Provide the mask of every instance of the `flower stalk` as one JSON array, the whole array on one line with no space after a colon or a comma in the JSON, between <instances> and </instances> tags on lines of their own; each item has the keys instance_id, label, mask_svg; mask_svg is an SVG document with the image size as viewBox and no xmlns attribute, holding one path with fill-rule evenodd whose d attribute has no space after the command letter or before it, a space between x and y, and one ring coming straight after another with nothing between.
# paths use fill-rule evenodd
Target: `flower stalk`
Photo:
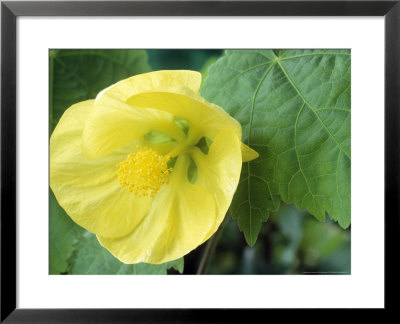
<instances>
[{"instance_id":1,"label":"flower stalk","mask_svg":"<svg viewBox=\"0 0 400 324\"><path fill-rule=\"evenodd\" d=\"M208 267L220 238L223 231L227 223L229 222L230 218L230 214L229 209L226 214L225 218L223 222L220 226L216 233L209 239L207 243L203 254L196 274L199 275L206 274Z\"/></svg>"}]
</instances>

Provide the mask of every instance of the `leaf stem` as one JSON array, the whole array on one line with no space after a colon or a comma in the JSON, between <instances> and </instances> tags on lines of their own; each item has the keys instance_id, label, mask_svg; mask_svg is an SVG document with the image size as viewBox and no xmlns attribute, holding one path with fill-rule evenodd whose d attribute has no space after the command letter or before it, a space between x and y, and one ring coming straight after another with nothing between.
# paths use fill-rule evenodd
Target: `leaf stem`
<instances>
[{"instance_id":1,"label":"leaf stem","mask_svg":"<svg viewBox=\"0 0 400 324\"><path fill-rule=\"evenodd\" d=\"M198 275L205 274L207 270L208 266L216 247L222 232L225 226L229 221L230 217L230 213L229 210L228 210L222 223L219 227L217 231L208 241L203 254L196 274Z\"/></svg>"}]
</instances>

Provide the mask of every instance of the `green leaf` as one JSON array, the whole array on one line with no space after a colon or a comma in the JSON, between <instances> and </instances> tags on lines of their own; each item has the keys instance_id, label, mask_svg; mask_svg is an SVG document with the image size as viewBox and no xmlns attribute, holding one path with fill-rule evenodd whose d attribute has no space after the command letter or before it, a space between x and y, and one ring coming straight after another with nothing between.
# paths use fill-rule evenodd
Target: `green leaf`
<instances>
[{"instance_id":1,"label":"green leaf","mask_svg":"<svg viewBox=\"0 0 400 324\"><path fill-rule=\"evenodd\" d=\"M95 274L99 275L108 274L167 274L167 270L173 268L181 273L183 272L183 258L178 259L173 261L158 265L147 264L143 263L135 264L125 264L121 262L113 256L104 248L100 245L95 235L88 232L87 231L75 246L76 251L69 261L71 266L71 274Z\"/></svg>"},{"instance_id":2,"label":"green leaf","mask_svg":"<svg viewBox=\"0 0 400 324\"><path fill-rule=\"evenodd\" d=\"M202 75L202 83L206 79L208 75L208 71L209 67L213 64L218 60L219 56L212 56L206 61L200 71Z\"/></svg>"},{"instance_id":3,"label":"green leaf","mask_svg":"<svg viewBox=\"0 0 400 324\"><path fill-rule=\"evenodd\" d=\"M105 50L95 49L93 50L50 50L50 129L52 131L64 111L72 105L78 102L89 99L94 99L98 93L105 88L121 80L134 75L150 71L150 68L147 62L147 56L145 50Z\"/></svg>"},{"instance_id":4,"label":"green leaf","mask_svg":"<svg viewBox=\"0 0 400 324\"><path fill-rule=\"evenodd\" d=\"M306 209L319 220L323 220L326 212L344 228L350 225L350 70L351 58L349 50L232 50L226 52L224 56L209 68L209 75L202 87L202 94L206 99L219 105L240 122L243 129L243 141L261 154L259 158L243 165L240 183L231 206L232 216L238 219L239 227L244 233L248 244L253 245L256 241L262 222L267 220L269 212L278 208L281 200L287 203L294 203L302 210Z\"/></svg>"},{"instance_id":5,"label":"green leaf","mask_svg":"<svg viewBox=\"0 0 400 324\"><path fill-rule=\"evenodd\" d=\"M73 246L83 234L85 230L74 223L71 219L58 204L53 194L50 189L50 193L49 197L50 201L49 208L50 212L49 233L50 231L49 251L49 274L59 274L67 272L68 265L67 261L71 256L74 250Z\"/></svg>"}]
</instances>

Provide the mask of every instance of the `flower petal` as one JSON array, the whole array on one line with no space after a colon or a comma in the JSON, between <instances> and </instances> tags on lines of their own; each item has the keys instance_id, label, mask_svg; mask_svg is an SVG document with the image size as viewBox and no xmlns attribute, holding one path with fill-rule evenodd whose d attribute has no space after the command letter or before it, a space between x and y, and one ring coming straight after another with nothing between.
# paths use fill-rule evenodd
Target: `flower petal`
<instances>
[{"instance_id":1,"label":"flower petal","mask_svg":"<svg viewBox=\"0 0 400 324\"><path fill-rule=\"evenodd\" d=\"M247 162L255 159L258 158L259 154L254 150L248 146L243 143L241 143L241 147L242 159L243 162Z\"/></svg>"},{"instance_id":2,"label":"flower petal","mask_svg":"<svg viewBox=\"0 0 400 324\"><path fill-rule=\"evenodd\" d=\"M181 140L183 135L180 129L171 121L173 116L168 113L157 110L145 109L140 109L127 105L126 102L130 97L143 92L161 89L167 89L174 90L182 88L187 88L197 92L201 83L201 75L199 72L182 70L175 71L160 71L147 73L134 76L121 81L105 89L98 94L95 101L96 110L94 109L87 120L83 134L83 153L88 157L94 158L104 156L151 131L161 131L177 140Z\"/></svg>"},{"instance_id":3,"label":"flower petal","mask_svg":"<svg viewBox=\"0 0 400 324\"><path fill-rule=\"evenodd\" d=\"M166 111L174 115L184 119L191 123L191 128L197 128L196 133L212 138L223 128L227 127L231 127L239 138L241 138L241 127L239 123L218 106L208 102L198 95L187 89L181 89L181 93L157 92L149 92L136 95L127 100L128 104L138 107L149 107ZM260 155L244 143L241 143L242 155L242 161L247 162L255 159Z\"/></svg>"},{"instance_id":4,"label":"flower petal","mask_svg":"<svg viewBox=\"0 0 400 324\"><path fill-rule=\"evenodd\" d=\"M165 111L185 120L190 123L190 132L193 137L206 136L212 139L220 130L226 127L232 128L235 132L238 138L241 138L241 128L240 124L222 109L218 106L208 102L188 89L184 91L181 88L181 93L174 93L165 91L141 93L131 97L126 102L135 107L159 109L161 111Z\"/></svg>"},{"instance_id":5,"label":"flower petal","mask_svg":"<svg viewBox=\"0 0 400 324\"><path fill-rule=\"evenodd\" d=\"M190 89L194 92L198 92L201 84L201 73L189 70L162 70L153 72L136 75L121 81L101 91L96 98L96 103L100 103L106 97L113 98L120 102L126 102L130 97L143 92L154 91L185 87Z\"/></svg>"},{"instance_id":6,"label":"flower petal","mask_svg":"<svg viewBox=\"0 0 400 324\"><path fill-rule=\"evenodd\" d=\"M160 131L165 133L171 137L179 139L183 136L182 132L179 128L173 121L173 116L165 112L152 109L146 109L136 108L120 102L115 101L110 103L104 102L101 104L95 104L93 109L87 119L82 136L82 151L85 156L92 158L102 157L131 142L140 138L147 133L153 131Z\"/></svg>"},{"instance_id":7,"label":"flower petal","mask_svg":"<svg viewBox=\"0 0 400 324\"><path fill-rule=\"evenodd\" d=\"M240 143L234 131L230 128L225 128L219 132L213 141L208 154L204 154L199 148L193 152L192 157L198 168L196 184L202 186L212 193L216 202L217 212L217 219L214 225L206 236L205 240L209 238L216 230L222 222L229 207L238 184L241 172L242 162Z\"/></svg>"},{"instance_id":8,"label":"flower petal","mask_svg":"<svg viewBox=\"0 0 400 324\"><path fill-rule=\"evenodd\" d=\"M143 262L157 264L167 262L179 258L194 249L203 242L205 237L215 225L216 217L216 208L214 199L208 190L200 186L189 183L186 176L190 159L186 156L180 156L175 165L169 185L165 185L155 197L148 213L140 224L127 236L115 239L105 238L98 235L99 242L124 263L134 263Z\"/></svg>"},{"instance_id":9,"label":"flower petal","mask_svg":"<svg viewBox=\"0 0 400 324\"><path fill-rule=\"evenodd\" d=\"M111 155L97 159L91 159L84 156L81 151L81 135L88 116L93 109L93 99L76 104L70 107L61 118L50 139L50 185L59 203L76 223L94 233L109 237L115 237L124 235L129 232L141 221L151 202L150 199L137 199L135 195L121 188L117 177L118 163L124 160L129 153L135 150L135 142L116 151Z\"/></svg>"}]
</instances>

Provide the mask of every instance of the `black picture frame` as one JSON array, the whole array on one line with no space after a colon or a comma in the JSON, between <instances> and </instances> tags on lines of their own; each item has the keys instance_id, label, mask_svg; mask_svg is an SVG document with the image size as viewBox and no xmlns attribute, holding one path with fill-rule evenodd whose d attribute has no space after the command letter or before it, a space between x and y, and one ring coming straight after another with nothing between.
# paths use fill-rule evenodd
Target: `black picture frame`
<instances>
[{"instance_id":1,"label":"black picture frame","mask_svg":"<svg viewBox=\"0 0 400 324\"><path fill-rule=\"evenodd\" d=\"M247 318L256 318L266 310L217 309L211 310L177 309L16 309L16 188L16 135L16 43L17 39L16 20L18 16L384 16L385 22L385 216L385 310L395 309L397 305L395 294L398 282L397 271L393 264L398 256L396 239L399 235L400 222L399 217L400 144L399 140L400 114L400 0L384 1L315 1L17 1L1 1L1 8L1 318L1 322L10 323L85 323L172 322L176 323L223 322L235 322L244 312Z\"/></svg>"}]
</instances>

